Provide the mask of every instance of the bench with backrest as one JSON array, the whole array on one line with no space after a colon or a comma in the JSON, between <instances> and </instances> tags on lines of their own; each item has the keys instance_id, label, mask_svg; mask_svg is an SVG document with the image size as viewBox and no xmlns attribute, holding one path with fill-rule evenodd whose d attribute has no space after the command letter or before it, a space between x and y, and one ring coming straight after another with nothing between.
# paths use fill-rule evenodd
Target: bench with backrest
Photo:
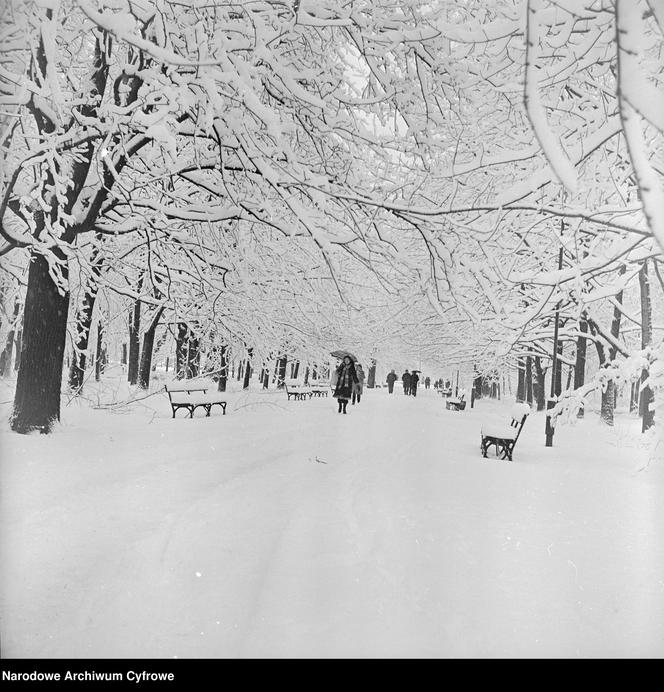
<instances>
[{"instance_id":1,"label":"bench with backrest","mask_svg":"<svg viewBox=\"0 0 664 692\"><path fill-rule=\"evenodd\" d=\"M323 396L328 397L328 387L320 384L315 385L308 385L312 396L323 397Z\"/></svg>"},{"instance_id":2,"label":"bench with backrest","mask_svg":"<svg viewBox=\"0 0 664 692\"><path fill-rule=\"evenodd\" d=\"M466 406L465 396L463 393L457 398L448 398L445 403L446 409L448 410L461 411L465 410Z\"/></svg>"},{"instance_id":3,"label":"bench with backrest","mask_svg":"<svg viewBox=\"0 0 664 692\"><path fill-rule=\"evenodd\" d=\"M481 449L483 457L487 458L487 452L490 446L495 446L496 455L503 459L512 460L513 451L528 416L531 410L529 405L525 403L516 403L511 409L511 419L509 423L501 424L484 424L481 429Z\"/></svg>"},{"instance_id":4,"label":"bench with backrest","mask_svg":"<svg viewBox=\"0 0 664 692\"><path fill-rule=\"evenodd\" d=\"M294 383L285 382L284 384L288 399L289 400L293 398L301 401L311 397L313 393L311 387Z\"/></svg>"},{"instance_id":5,"label":"bench with backrest","mask_svg":"<svg viewBox=\"0 0 664 692\"><path fill-rule=\"evenodd\" d=\"M224 416L226 413L226 402L221 392L214 392L208 393L208 390L213 390L214 385L203 381L183 380L169 383L165 385L165 390L168 395L172 410L172 417L175 418L176 412L180 409L186 409L189 413L189 417L193 418L194 411L198 408L204 409L208 418L213 405L219 405L223 411Z\"/></svg>"}]
</instances>

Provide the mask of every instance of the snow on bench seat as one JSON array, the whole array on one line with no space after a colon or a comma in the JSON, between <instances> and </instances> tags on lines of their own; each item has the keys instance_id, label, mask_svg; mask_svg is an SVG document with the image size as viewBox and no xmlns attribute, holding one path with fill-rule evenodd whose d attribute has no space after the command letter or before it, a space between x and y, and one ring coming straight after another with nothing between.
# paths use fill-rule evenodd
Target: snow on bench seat
<instances>
[{"instance_id":1,"label":"snow on bench seat","mask_svg":"<svg viewBox=\"0 0 664 692\"><path fill-rule=\"evenodd\" d=\"M482 426L481 432L482 436L513 440L517 438L517 429L510 425L502 424L488 424Z\"/></svg>"},{"instance_id":2,"label":"snow on bench seat","mask_svg":"<svg viewBox=\"0 0 664 692\"><path fill-rule=\"evenodd\" d=\"M531 411L530 406L525 403L517 403L510 408L511 419L508 424L497 424L491 423L482 425L481 430L481 449L483 457L487 458L488 447L495 446L496 456L501 455L500 458L505 459L512 460L514 448L527 418Z\"/></svg>"},{"instance_id":3,"label":"snow on bench seat","mask_svg":"<svg viewBox=\"0 0 664 692\"><path fill-rule=\"evenodd\" d=\"M168 395L172 410L173 419L178 409L183 408L189 412L189 417L192 418L194 413L197 408L203 408L206 412L206 416L209 417L213 405L219 405L223 410L223 415L226 415L226 407L227 403L220 392L214 392L208 393L208 390L214 389L215 384L204 380L193 380L191 381L183 380L169 383L165 385L165 389Z\"/></svg>"}]
</instances>

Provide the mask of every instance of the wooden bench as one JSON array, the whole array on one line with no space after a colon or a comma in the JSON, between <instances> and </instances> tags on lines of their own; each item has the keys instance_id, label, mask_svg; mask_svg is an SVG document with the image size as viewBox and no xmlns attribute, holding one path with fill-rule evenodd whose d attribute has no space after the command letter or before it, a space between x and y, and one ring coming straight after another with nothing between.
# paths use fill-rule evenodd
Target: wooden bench
<instances>
[{"instance_id":1,"label":"wooden bench","mask_svg":"<svg viewBox=\"0 0 664 692\"><path fill-rule=\"evenodd\" d=\"M313 391L310 387L293 383L289 383L285 382L284 385L287 393L288 401L292 397L296 400L305 400L313 395Z\"/></svg>"},{"instance_id":2,"label":"wooden bench","mask_svg":"<svg viewBox=\"0 0 664 692\"><path fill-rule=\"evenodd\" d=\"M494 446L496 451L496 456L500 455L500 459L507 459L512 461L513 451L522 429L530 412L530 408L528 404L522 403L513 405L511 412L511 419L509 424L487 424L482 426L481 431L481 449L483 457L487 458L487 452L490 446Z\"/></svg>"},{"instance_id":3,"label":"wooden bench","mask_svg":"<svg viewBox=\"0 0 664 692\"><path fill-rule=\"evenodd\" d=\"M323 397L323 396L327 397L329 392L327 387L321 386L310 386L311 396Z\"/></svg>"},{"instance_id":4,"label":"wooden bench","mask_svg":"<svg viewBox=\"0 0 664 692\"><path fill-rule=\"evenodd\" d=\"M172 417L175 418L176 412L180 409L186 409L189 413L189 417L193 418L194 411L198 408L203 408L206 412L206 417L210 416L212 405L220 405L225 416L227 403L222 397L222 393L206 393L214 386L200 381L177 381L165 385L165 390L168 395L172 410Z\"/></svg>"},{"instance_id":5,"label":"wooden bench","mask_svg":"<svg viewBox=\"0 0 664 692\"><path fill-rule=\"evenodd\" d=\"M458 399L448 398L445 403L446 409L448 410L461 411L465 410L466 405L465 396L462 394Z\"/></svg>"}]
</instances>

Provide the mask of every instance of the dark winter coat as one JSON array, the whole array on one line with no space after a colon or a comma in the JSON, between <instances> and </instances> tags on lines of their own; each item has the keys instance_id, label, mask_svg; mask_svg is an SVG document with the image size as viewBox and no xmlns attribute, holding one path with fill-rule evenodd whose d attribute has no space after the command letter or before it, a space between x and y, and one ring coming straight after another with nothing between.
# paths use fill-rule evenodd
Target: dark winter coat
<instances>
[{"instance_id":1,"label":"dark winter coat","mask_svg":"<svg viewBox=\"0 0 664 692\"><path fill-rule=\"evenodd\" d=\"M416 389L419 381L419 377L416 373L412 373L410 377L410 385L411 389Z\"/></svg>"},{"instance_id":2,"label":"dark winter coat","mask_svg":"<svg viewBox=\"0 0 664 692\"><path fill-rule=\"evenodd\" d=\"M404 385L404 386L408 387L409 386L411 381L411 377L410 373L406 372L405 371L401 378Z\"/></svg>"},{"instance_id":3,"label":"dark winter coat","mask_svg":"<svg viewBox=\"0 0 664 692\"><path fill-rule=\"evenodd\" d=\"M353 362L348 364L342 363L337 369L337 381L335 387L333 397L340 399L350 400L352 393L353 384L359 382Z\"/></svg>"},{"instance_id":4,"label":"dark winter coat","mask_svg":"<svg viewBox=\"0 0 664 692\"><path fill-rule=\"evenodd\" d=\"M393 383L397 380L397 376L396 373L391 372L389 372L386 378L387 383L393 385Z\"/></svg>"}]
</instances>

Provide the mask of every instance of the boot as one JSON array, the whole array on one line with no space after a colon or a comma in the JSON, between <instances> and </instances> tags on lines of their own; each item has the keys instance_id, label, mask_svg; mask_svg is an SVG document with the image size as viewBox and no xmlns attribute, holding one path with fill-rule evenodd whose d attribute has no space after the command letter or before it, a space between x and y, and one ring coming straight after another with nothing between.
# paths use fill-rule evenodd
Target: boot
<instances>
[{"instance_id":1,"label":"boot","mask_svg":"<svg viewBox=\"0 0 664 692\"><path fill-rule=\"evenodd\" d=\"M342 411L342 401L340 400L338 400L338 412L341 413Z\"/></svg>"},{"instance_id":2,"label":"boot","mask_svg":"<svg viewBox=\"0 0 664 692\"><path fill-rule=\"evenodd\" d=\"M343 414L345 414L347 413L346 409L347 403L347 401L344 401L343 404Z\"/></svg>"}]
</instances>

